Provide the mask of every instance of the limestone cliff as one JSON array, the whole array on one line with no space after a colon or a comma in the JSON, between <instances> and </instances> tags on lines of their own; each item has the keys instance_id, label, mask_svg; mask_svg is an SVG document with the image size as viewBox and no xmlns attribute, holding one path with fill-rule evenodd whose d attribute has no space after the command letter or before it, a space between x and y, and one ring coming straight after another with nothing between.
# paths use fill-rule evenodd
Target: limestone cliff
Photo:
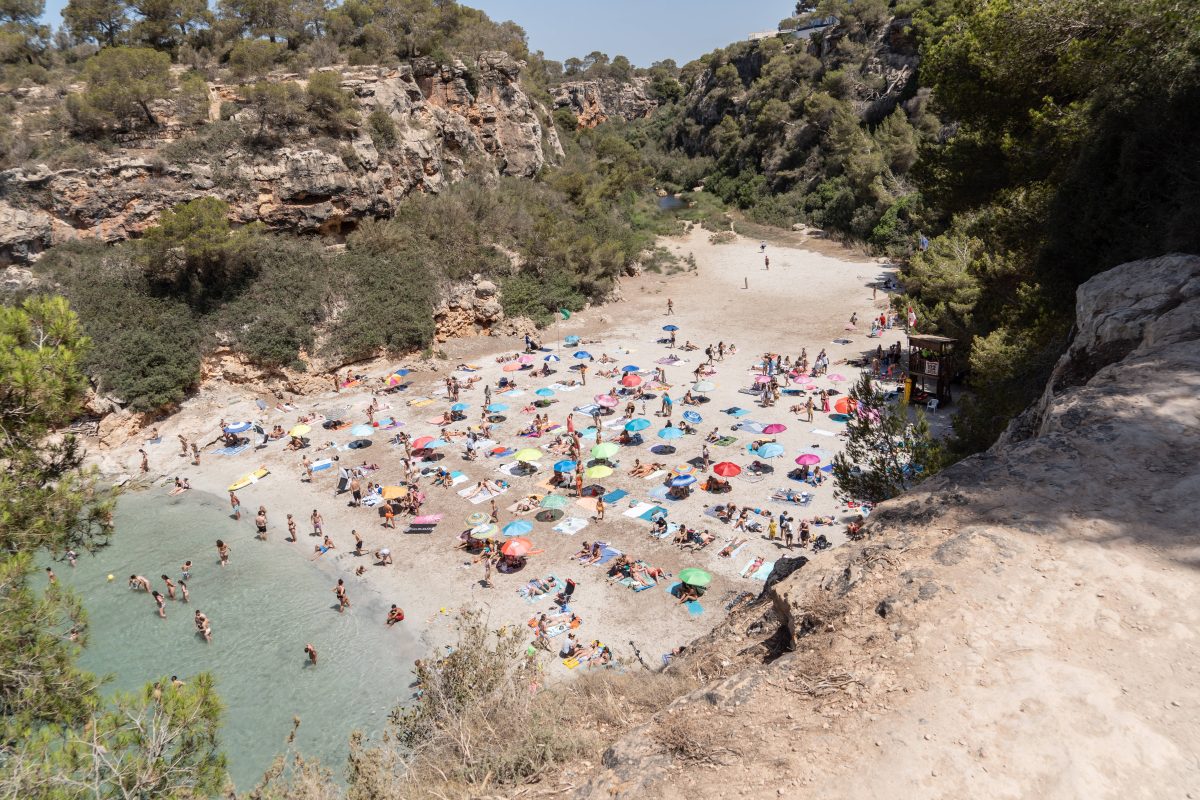
<instances>
[{"instance_id":1,"label":"limestone cliff","mask_svg":"<svg viewBox=\"0 0 1200 800\"><path fill-rule=\"evenodd\" d=\"M262 153L235 139L213 151L203 134L221 124L216 118L207 125L186 125L172 118L169 100L161 110L168 124L153 134L127 137L122 148L90 167L52 170L43 165L0 172L0 263L29 261L48 246L79 237L116 241L137 236L173 204L211 194L229 202L239 223L259 221L270 227L301 233L342 233L364 218L390 216L401 199L413 191L432 192L467 176L505 175L531 177L563 153L545 109L530 99L519 83L521 64L502 52L485 52L469 67L458 61L444 66L426 59L392 68L341 68L341 87L352 94L363 119L376 109L386 112L397 128L396 143L379 148L364 125L357 126L342 140L306 136ZM215 115L222 103L237 103L242 86L212 84L209 89ZM300 76L284 75L271 80L301 82Z\"/></svg>"},{"instance_id":2,"label":"limestone cliff","mask_svg":"<svg viewBox=\"0 0 1200 800\"><path fill-rule=\"evenodd\" d=\"M674 666L722 676L614 743L597 769L568 772L545 789L584 798L641 797L1184 797L1200 785L1200 538L1195 525L1200 505L1200 256L1171 256L1122 265L1090 280L1079 288L1075 339L1023 430L874 511L864 540L820 555L740 609Z\"/></svg>"},{"instance_id":3,"label":"limestone cliff","mask_svg":"<svg viewBox=\"0 0 1200 800\"><path fill-rule=\"evenodd\" d=\"M645 118L653 113L659 104L648 94L649 78L636 77L626 83L609 78L563 82L552 89L555 108L567 108L575 114L581 127L592 128L610 119L629 121Z\"/></svg>"}]
</instances>

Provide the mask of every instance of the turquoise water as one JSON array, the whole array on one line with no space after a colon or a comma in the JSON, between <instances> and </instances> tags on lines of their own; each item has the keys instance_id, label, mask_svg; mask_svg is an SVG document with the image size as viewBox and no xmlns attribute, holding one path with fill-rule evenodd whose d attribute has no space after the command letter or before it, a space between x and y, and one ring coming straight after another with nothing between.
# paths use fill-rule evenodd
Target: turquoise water
<instances>
[{"instance_id":1,"label":"turquoise water","mask_svg":"<svg viewBox=\"0 0 1200 800\"><path fill-rule=\"evenodd\" d=\"M83 668L114 677L107 689L134 690L155 679L177 673L182 679L204 670L213 673L226 710L221 738L237 788L248 790L284 746L294 715L302 720L294 747L307 757L316 756L341 775L351 730L375 734L386 728L388 712L411 695L411 664L420 654L419 643L403 623L390 629L383 624L391 601L373 594L348 568L308 561L313 546L305 535L293 546L277 529L269 542L255 540L252 513L234 522L223 500L194 491L172 498L158 490L124 496L117 507L114 543L94 556L82 555L75 570L63 563L53 565L61 580L81 593L90 617L90 641L81 659ZM159 619L151 597L127 589L129 574L145 575L163 593L162 573L177 581L182 563L192 560L191 604L167 601L167 620ZM353 607L343 614L337 613L332 588L339 576L345 579ZM194 610L201 609L211 620L214 640L208 645L194 633ZM228 567L219 567L214 543L220 537L233 549ZM311 641L319 652L318 667L310 668L302 648Z\"/></svg>"}]
</instances>

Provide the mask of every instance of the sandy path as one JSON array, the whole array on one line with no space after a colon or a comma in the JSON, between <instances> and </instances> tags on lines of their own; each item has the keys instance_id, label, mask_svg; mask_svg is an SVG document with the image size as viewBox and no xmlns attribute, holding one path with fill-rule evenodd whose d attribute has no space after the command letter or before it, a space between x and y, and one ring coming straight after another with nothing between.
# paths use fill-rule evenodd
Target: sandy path
<instances>
[{"instance_id":1,"label":"sandy path","mask_svg":"<svg viewBox=\"0 0 1200 800\"><path fill-rule=\"evenodd\" d=\"M471 504L452 491L426 485L429 499L423 512L445 515L433 535L411 535L383 528L375 510L346 507L348 496L334 497L337 469L325 470L310 484L301 481L300 455L286 451L281 443L229 457L206 453L200 468L177 456L176 433L207 442L216 436L218 419L252 418L288 428L301 412L337 405L352 409L351 422L365 422L366 391L297 398L298 412L259 411L245 390L223 384L206 386L181 412L159 426L165 441L149 448L153 472L187 475L196 488L224 496L228 483L262 463L273 472L268 478L240 492L248 545L278 548L282 557L308 558L314 549L307 520L314 507L320 509L339 550L320 559L332 576L345 577L353 592L374 591L401 605L431 645L443 644L452 633L452 610L468 603L487 608L493 624L521 624L551 603L527 604L515 591L531 578L553 574L580 584L571 608L585 620L577 636L612 644L620 657L631 656L631 640L649 661L709 630L722 617L725 604L741 591L759 593L763 583L738 575L754 557L772 560L784 552L760 534L747 534L747 544L731 559L717 554L735 532L702 512L705 505L726 501L766 508L777 514L786 505L768 500L771 488L802 485L785 478L795 456L817 443L832 454L842 440L809 433L812 426L833 432L841 427L819 414L811 426L786 413L795 399L786 396L772 409L758 409L752 396L737 393L752 380L750 368L766 350L795 356L806 346L811 360L823 346L833 360L857 355L881 342L843 331L852 311L864 318L884 307L884 294L873 300L869 284L886 272L878 263L793 246L769 245L770 269L765 270L757 239L712 246L702 230L662 242L680 255L694 254L698 270L667 276L647 274L622 282L623 301L578 313L544 333L545 344L571 334L603 342L585 346L598 360L602 352L649 369L670 350L657 342L667 321L679 325L678 343L736 343L739 351L718 364L710 403L696 409L705 417L699 428L728 430L738 420L719 411L734 405L752 410L747 419L789 426L778 438L786 454L771 461L777 473L755 483L733 478L734 492L719 497L698 491L685 501L657 503L669 508L670 520L710 529L719 539L696 554L648 536L649 523L621 515L631 500L650 501L649 492L661 481L644 481L627 474L634 458L679 464L699 454L702 436L684 436L675 455L657 456L648 452L663 421L653 415L658 401L646 405L652 425L642 447L623 450L616 474L599 482L608 490L623 489L630 495L609 507L607 518L570 537L551 531L552 523L536 523L530 537L543 551L519 574L493 576L494 589L481 587L482 568L454 546L466 516L489 506ZM411 388L385 400L413 437L438 432L427 420L448 406L444 398L422 408L407 408L405 399L433 396L450 367L463 362L480 364L483 382L462 395L471 424L476 421L484 382L494 384L502 374L495 354L519 350L519 339L481 338L448 342L442 371L413 373ZM670 581L640 593L606 581L605 567L580 565L571 557L584 541L600 539L671 574L691 565L711 571L715 577L699 615L691 614L666 593ZM569 377L570 351L564 351L558 374L546 380L520 376L523 398L494 397L511 407L493 435L502 443L522 447L550 443L514 436L532 416L521 412L533 389ZM369 449L337 453L343 465L377 461L382 469L372 477L386 485L399 479L401 450L387 445L387 434L377 432ZM568 410L613 387L613 380L596 378L597 360L583 390L559 394L549 410L552 420L562 423ZM513 488L499 500L501 526L515 518L503 510L544 480L557 457L547 452L537 476L513 479ZM493 459L465 462L456 444L441 463L476 480L502 478ZM795 518L832 514L850 518L834 500L832 481L825 482L808 508L788 507ZM389 569L352 555L351 529L358 529L369 547L390 546L397 562ZM678 403L703 352L685 353L691 364L665 368L676 403L674 419L686 408ZM744 446L754 436L742 432L735 447L712 447L713 461L750 462ZM253 512L262 503L271 513L270 541L253 542ZM352 438L346 430L331 434L317 428L309 458L329 457L331 451L315 452L325 440L343 444ZM120 461L129 470L136 465L136 444L106 454L106 467ZM293 513L300 524L300 542L285 543L284 514ZM836 544L842 540L842 524L818 528ZM547 658L551 674L569 674L557 658ZM590 516L572 500L566 516ZM854 379L855 369L835 366L830 371ZM845 389L848 384L818 380L818 387ZM667 297L675 301L675 315L664 316ZM854 340L846 346L832 343L845 334ZM901 338L898 331L882 340L885 346ZM352 574L359 565L369 566L362 578ZM373 379L392 370L371 370ZM575 416L579 429L591 423Z\"/></svg>"}]
</instances>

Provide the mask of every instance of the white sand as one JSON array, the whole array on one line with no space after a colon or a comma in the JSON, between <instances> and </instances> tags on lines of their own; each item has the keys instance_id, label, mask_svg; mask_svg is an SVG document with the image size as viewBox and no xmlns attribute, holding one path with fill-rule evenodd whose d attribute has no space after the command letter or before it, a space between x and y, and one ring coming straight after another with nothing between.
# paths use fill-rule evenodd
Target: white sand
<instances>
[{"instance_id":1,"label":"white sand","mask_svg":"<svg viewBox=\"0 0 1200 800\"><path fill-rule=\"evenodd\" d=\"M516 592L532 577L572 578L580 584L571 608L585 620L577 635L611 644L620 658L631 656L631 639L649 661L710 629L722 618L724 605L739 592L758 593L764 584L738 575L756 556L771 560L789 553L759 534L745 534L748 542L732 559L717 556L735 531L701 512L705 505L726 502L790 511L796 519L836 513L840 524L813 529L838 543L850 514L834 500L832 479L816 490L786 478L795 457L816 444L831 454L841 448L841 438L811 433L813 427L834 434L842 428L819 412L811 426L786 410L804 399L785 395L772 409L758 408L754 397L737 392L752 381L750 367L767 350L796 357L805 346L811 362L823 347L846 382L815 381L818 387L846 390L858 371L837 361L903 339L898 329L881 340L866 338L867 318L886 306L883 291L873 300L870 285L888 272L887 268L826 243L769 245L770 270L764 269L758 242L744 239L725 245L710 245L706 231L662 242L680 255L695 254L698 271L667 276L648 274L622 281L623 301L578 313L543 333L547 347L569 334L603 341L583 346L595 356L585 389L558 394L548 412L560 424L572 406L584 404L616 382L594 375L601 368L633 363L647 370L671 351L657 342L666 323L679 325L678 343L690 340L702 349L681 355L690 363L666 368L678 424L685 407L679 403L706 344L735 343L739 352L717 363L711 402L693 409L703 414L702 434L718 426L727 433L738 420L720 411L734 405L752 410L746 419L789 426L778 438L786 454L770 461L777 472L755 483L733 477L733 493L717 496L698 491L683 502L662 502L671 520L711 530L719 538L705 550L691 553L648 535L650 524L622 515L633 501L653 501L647 493L663 480L645 481L627 474L635 458L680 464L699 454L703 435L675 440L676 454L656 457L649 450L663 421L653 416L658 401L646 405L654 426L642 433L646 444L620 452L617 473L598 482L609 490L624 489L630 494L574 536L553 532L553 523L536 522L530 537L541 552L517 575L493 574L494 589L481 587L482 567L454 546L469 514L489 507L471 504L454 490L423 485L430 498L421 513L445 515L432 535L405 535L405 518L398 518L396 532L382 527L376 510L347 508L348 495L334 498L337 469L321 471L311 484L301 481L300 454L286 451L281 442L230 457L205 453L200 468L178 456L177 432L206 443L218 435L218 420L252 419L289 428L301 413L335 405L351 409L350 422L366 422L367 390L296 397L297 412L258 411L245 387L209 382L180 412L159 425L164 441L148 448L153 474L188 476L195 488L224 496L226 485L262 464L272 475L240 492L247 545L276 548L282 557L306 559L313 553L306 520L318 507L339 549L319 560L336 577L345 577L352 593L371 587L406 610L408 626L419 628L431 646L445 642L452 630L452 611L466 604L481 604L494 625L523 623L551 602L528 604ZM427 421L449 405L443 398L421 408L406 408L407 397L435 397L448 370L463 362L480 364L483 381L459 398L472 406L467 420L476 422L485 382L495 383L503 373L494 356L519 350L522 342L516 337L457 340L444 345L448 358L440 372L414 372L410 389L382 399L413 437L438 433ZM703 601L704 613L693 617L666 592L670 580L639 594L607 581L605 567L579 565L571 556L585 542L597 539L673 574L690 565L709 570L716 577ZM383 468L371 478L384 484L399 482L401 450L386 443L392 432L378 432L370 449L337 453L345 465L376 461ZM532 418L520 409L534 398L531 392L520 398L492 397L510 407L493 438L514 448L547 446L551 439L519 439L514 434ZM461 444L454 444L440 463L475 480L504 478L495 459L463 462ZM515 518L503 510L527 492L539 492L556 457L547 452L538 475L511 479L514 487L499 499L501 526ZM372 558L352 556L351 528L359 529L369 548L391 547L394 567L374 567ZM102 454L105 465L137 472L137 441ZM713 460L747 464L746 442L759 436L742 432L735 447L711 447ZM529 390L573 377L569 347L555 376L539 380L517 372L521 388ZM768 500L773 487L793 487L816 495L807 508ZM329 439L342 445L353 438L346 429L332 434L317 427L307 456L315 461L334 453L315 449ZM260 503L269 509L272 535L266 544L253 541L253 513ZM285 542L284 518L290 511L301 522L299 543ZM397 367L397 363L357 369L376 379ZM565 517L590 518L591 512L571 499ZM865 319L855 334L844 330L852 311ZM546 657L551 674L569 674L556 657ZM617 358L616 365L600 365L602 352ZM675 315L664 316L667 297L675 302ZM796 548L789 555L825 556ZM353 576L358 565L369 565L364 577ZM580 430L591 421L576 416ZM606 442L620 431L605 430ZM851 344L832 343L845 335Z\"/></svg>"}]
</instances>

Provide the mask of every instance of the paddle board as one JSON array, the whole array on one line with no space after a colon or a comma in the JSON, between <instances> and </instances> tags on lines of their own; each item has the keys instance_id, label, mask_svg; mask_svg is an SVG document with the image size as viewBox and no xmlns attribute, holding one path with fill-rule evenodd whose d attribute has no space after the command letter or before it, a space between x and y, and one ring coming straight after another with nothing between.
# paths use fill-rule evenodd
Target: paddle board
<instances>
[{"instance_id":1,"label":"paddle board","mask_svg":"<svg viewBox=\"0 0 1200 800\"><path fill-rule=\"evenodd\" d=\"M269 470L265 468L261 468L253 472L242 477L228 487L228 491L237 491L258 482L258 480L269 474Z\"/></svg>"}]
</instances>

